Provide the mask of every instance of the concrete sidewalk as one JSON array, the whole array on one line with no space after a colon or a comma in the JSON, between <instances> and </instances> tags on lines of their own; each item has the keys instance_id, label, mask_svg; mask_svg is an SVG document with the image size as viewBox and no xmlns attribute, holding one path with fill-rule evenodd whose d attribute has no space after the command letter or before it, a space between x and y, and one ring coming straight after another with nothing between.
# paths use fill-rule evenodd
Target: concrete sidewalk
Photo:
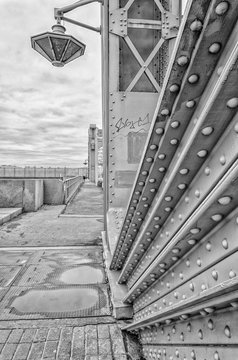
<instances>
[{"instance_id":1,"label":"concrete sidewalk","mask_svg":"<svg viewBox=\"0 0 238 360\"><path fill-rule=\"evenodd\" d=\"M119 324L112 315L110 290L104 266L101 232L103 228L102 215L102 190L89 183L85 183L73 202L68 207L64 213L70 217L59 217L63 210L62 206L45 206L35 213L24 214L0 227L0 360L124 360L128 358Z\"/></svg>"}]
</instances>

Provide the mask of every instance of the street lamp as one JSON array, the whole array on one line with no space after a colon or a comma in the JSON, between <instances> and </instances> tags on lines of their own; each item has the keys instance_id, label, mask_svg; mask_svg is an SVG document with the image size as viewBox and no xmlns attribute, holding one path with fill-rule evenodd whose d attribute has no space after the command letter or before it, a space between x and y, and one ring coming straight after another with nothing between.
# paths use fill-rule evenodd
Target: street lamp
<instances>
[{"instance_id":1,"label":"street lamp","mask_svg":"<svg viewBox=\"0 0 238 360\"><path fill-rule=\"evenodd\" d=\"M64 14L77 8L86 5L90 3L97 2L102 3L102 0L81 0L73 4L60 8L54 9L55 18L58 23L52 26L52 32L45 32L31 37L31 42L32 48L52 63L53 66L61 67L73 60L83 55L86 47L86 45L72 36L65 34L66 29L61 23L62 20L93 31L101 33L101 28L91 26L74 20L66 17L65 18Z\"/></svg>"}]
</instances>

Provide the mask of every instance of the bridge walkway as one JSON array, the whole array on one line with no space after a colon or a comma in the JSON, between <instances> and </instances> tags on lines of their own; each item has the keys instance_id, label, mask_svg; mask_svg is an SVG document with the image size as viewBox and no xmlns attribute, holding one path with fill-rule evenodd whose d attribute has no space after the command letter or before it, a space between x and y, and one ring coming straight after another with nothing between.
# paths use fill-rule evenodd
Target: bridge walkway
<instances>
[{"instance_id":1,"label":"bridge walkway","mask_svg":"<svg viewBox=\"0 0 238 360\"><path fill-rule=\"evenodd\" d=\"M0 360L38 360L42 359L73 360L123 360L127 359L125 347L119 324L112 315L110 296L110 291L104 266L101 232L103 230L102 205L103 197L101 189L87 181L75 198L67 207L63 214L64 206L43 206L38 212L22 214L16 218L0 226Z\"/></svg>"}]
</instances>

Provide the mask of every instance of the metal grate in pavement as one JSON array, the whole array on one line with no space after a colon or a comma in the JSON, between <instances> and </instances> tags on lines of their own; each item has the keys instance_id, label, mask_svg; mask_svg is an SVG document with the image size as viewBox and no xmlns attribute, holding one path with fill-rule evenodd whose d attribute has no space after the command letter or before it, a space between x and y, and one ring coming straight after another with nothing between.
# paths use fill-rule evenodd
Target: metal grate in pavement
<instances>
[{"instance_id":1,"label":"metal grate in pavement","mask_svg":"<svg viewBox=\"0 0 238 360\"><path fill-rule=\"evenodd\" d=\"M43 263L44 264L31 265L26 268L24 273L22 274L15 280L14 285L19 286L31 286L47 284L52 285L75 285L90 284L105 283L105 274L104 269L101 265L97 264L89 264L70 266L59 266L59 264L55 265Z\"/></svg>"},{"instance_id":2,"label":"metal grate in pavement","mask_svg":"<svg viewBox=\"0 0 238 360\"><path fill-rule=\"evenodd\" d=\"M78 286L44 286L31 288L29 287L12 287L4 297L0 304L0 320L11 320L56 318L85 317L102 316L111 315L109 304L108 291L107 285L88 285ZM53 301L53 308L50 308L50 301ZM89 295L87 299L87 291ZM82 307L82 301L84 304Z\"/></svg>"},{"instance_id":3,"label":"metal grate in pavement","mask_svg":"<svg viewBox=\"0 0 238 360\"><path fill-rule=\"evenodd\" d=\"M102 251L101 247L96 246L80 249L68 250L47 250L43 251L41 258L41 262L47 262L57 263L61 265L75 265L89 263L101 263L103 260L102 255Z\"/></svg>"},{"instance_id":4,"label":"metal grate in pavement","mask_svg":"<svg viewBox=\"0 0 238 360\"><path fill-rule=\"evenodd\" d=\"M0 265L11 266L15 265L20 266L25 264L32 258L30 257L35 257L35 255L33 252L25 251L0 250Z\"/></svg>"},{"instance_id":5,"label":"metal grate in pavement","mask_svg":"<svg viewBox=\"0 0 238 360\"><path fill-rule=\"evenodd\" d=\"M4 287L10 285L19 273L21 271L22 267L20 266L1 266L0 264L0 286Z\"/></svg>"}]
</instances>

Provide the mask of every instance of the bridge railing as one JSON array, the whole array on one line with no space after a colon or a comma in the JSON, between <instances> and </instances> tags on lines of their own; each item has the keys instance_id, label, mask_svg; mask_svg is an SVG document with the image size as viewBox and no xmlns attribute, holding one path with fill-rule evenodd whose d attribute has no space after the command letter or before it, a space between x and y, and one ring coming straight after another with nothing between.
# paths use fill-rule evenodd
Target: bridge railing
<instances>
[{"instance_id":1,"label":"bridge railing","mask_svg":"<svg viewBox=\"0 0 238 360\"><path fill-rule=\"evenodd\" d=\"M78 190L83 183L84 181L83 176L79 175L68 179L64 181L64 201L66 205L76 194Z\"/></svg>"}]
</instances>

